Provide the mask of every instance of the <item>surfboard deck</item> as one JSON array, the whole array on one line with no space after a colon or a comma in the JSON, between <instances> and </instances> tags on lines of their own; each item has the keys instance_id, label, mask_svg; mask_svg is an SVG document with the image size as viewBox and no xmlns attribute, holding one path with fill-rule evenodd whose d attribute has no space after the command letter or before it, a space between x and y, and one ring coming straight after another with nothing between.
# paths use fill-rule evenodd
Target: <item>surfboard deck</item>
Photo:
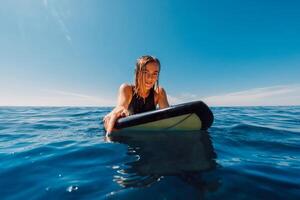
<instances>
[{"instance_id":1,"label":"surfboard deck","mask_svg":"<svg viewBox=\"0 0 300 200\"><path fill-rule=\"evenodd\" d=\"M115 124L115 128L119 130L134 131L185 131L206 130L212 125L214 117L212 112L209 108L204 102L200 101L194 101L196 102L191 102L175 105L167 108L131 115L130 116L118 119Z\"/></svg>"}]
</instances>

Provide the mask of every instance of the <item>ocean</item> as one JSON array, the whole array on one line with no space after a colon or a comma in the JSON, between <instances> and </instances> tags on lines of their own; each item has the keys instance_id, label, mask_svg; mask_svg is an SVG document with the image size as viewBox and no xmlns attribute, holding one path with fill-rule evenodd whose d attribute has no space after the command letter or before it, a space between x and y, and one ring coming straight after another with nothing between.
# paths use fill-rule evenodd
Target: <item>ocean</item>
<instances>
[{"instance_id":1,"label":"ocean","mask_svg":"<svg viewBox=\"0 0 300 200\"><path fill-rule=\"evenodd\" d=\"M106 138L101 118L113 108L106 107L0 107L0 199L154 199L190 199L300 199L300 106L287 106L285 107L212 107L215 118L213 125L208 131L163 133L138 133L128 138Z\"/></svg>"}]
</instances>

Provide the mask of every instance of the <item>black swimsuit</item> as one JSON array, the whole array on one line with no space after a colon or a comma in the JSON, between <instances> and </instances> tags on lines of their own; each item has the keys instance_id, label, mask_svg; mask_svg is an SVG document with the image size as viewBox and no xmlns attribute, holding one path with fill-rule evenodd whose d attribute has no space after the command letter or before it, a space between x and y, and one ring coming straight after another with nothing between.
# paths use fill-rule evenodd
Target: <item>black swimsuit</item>
<instances>
[{"instance_id":1,"label":"black swimsuit","mask_svg":"<svg viewBox=\"0 0 300 200\"><path fill-rule=\"evenodd\" d=\"M133 86L132 89L133 95L130 103L128 109L131 114L135 114L144 112L149 111L157 109L156 108L154 97L154 88L151 88L149 94L145 99L139 96L133 91Z\"/></svg>"}]
</instances>

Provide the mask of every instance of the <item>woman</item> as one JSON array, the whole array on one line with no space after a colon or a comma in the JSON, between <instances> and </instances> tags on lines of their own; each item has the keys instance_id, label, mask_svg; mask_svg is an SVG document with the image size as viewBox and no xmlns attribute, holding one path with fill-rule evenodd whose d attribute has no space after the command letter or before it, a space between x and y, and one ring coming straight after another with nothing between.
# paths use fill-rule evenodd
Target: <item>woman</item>
<instances>
[{"instance_id":1,"label":"woman","mask_svg":"<svg viewBox=\"0 0 300 200\"><path fill-rule=\"evenodd\" d=\"M127 116L133 114L154 110L158 107L160 108L165 108L169 106L166 93L164 89L158 85L159 74L161 66L159 61L156 57L146 55L141 57L137 61L135 71L135 85L130 85L125 83L120 86L118 97L118 102L116 107L107 115L103 119L105 129L109 135L112 131L115 123L118 118Z\"/></svg>"}]
</instances>

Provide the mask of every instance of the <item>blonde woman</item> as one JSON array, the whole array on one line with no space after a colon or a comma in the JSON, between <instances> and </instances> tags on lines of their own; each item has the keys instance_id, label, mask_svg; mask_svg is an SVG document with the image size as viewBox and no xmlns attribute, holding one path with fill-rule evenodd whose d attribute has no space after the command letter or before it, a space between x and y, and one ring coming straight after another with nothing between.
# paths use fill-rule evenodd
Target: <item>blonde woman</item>
<instances>
[{"instance_id":1,"label":"blonde woman","mask_svg":"<svg viewBox=\"0 0 300 200\"><path fill-rule=\"evenodd\" d=\"M123 117L130 115L144 112L154 110L158 107L163 108L169 107L166 93L164 89L159 86L159 76L161 65L160 67L160 62L156 57L146 55L139 58L136 63L135 74L135 84L133 85L127 84L125 83L121 85L119 90L117 106L108 114L103 118L105 129L109 135L112 131L115 123L118 118Z\"/></svg>"}]
</instances>

